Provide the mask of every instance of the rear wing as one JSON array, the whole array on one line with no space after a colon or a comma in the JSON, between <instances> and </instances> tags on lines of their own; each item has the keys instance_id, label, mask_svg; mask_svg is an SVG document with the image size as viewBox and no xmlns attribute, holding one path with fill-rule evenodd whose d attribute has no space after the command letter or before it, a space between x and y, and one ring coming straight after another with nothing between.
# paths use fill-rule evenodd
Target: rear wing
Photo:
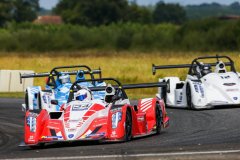
<instances>
[{"instance_id":1,"label":"rear wing","mask_svg":"<svg viewBox=\"0 0 240 160\"><path fill-rule=\"evenodd\" d=\"M119 81L113 78L98 78L100 79L96 79L90 80L92 79L84 80L79 80L73 83L72 88L71 86L71 90L75 89L73 87L77 84L83 82L84 82L101 81L99 82L108 81L113 81L117 83L117 85L113 85L113 87L116 89L120 88L118 89L133 89L146 88L163 87L167 87L168 83L167 82L163 82L147 83L131 84L126 84L122 85ZM101 91L105 90L106 86L97 86L95 87L90 87L88 88L92 91Z\"/></svg>"},{"instance_id":2,"label":"rear wing","mask_svg":"<svg viewBox=\"0 0 240 160\"><path fill-rule=\"evenodd\" d=\"M186 68L190 68L192 65L192 64L185 64L171 65L161 65L157 66L153 64L152 67L152 71L153 75L155 75L157 70L164 69L173 69ZM231 66L231 64L232 63L228 62L224 64L227 66ZM216 63L207 63L210 64L212 66L216 66ZM192 66L196 66L196 64L193 64L194 65Z\"/></svg>"},{"instance_id":3,"label":"rear wing","mask_svg":"<svg viewBox=\"0 0 240 160\"><path fill-rule=\"evenodd\" d=\"M37 73L25 74L20 74L20 83L22 83L22 79L27 78L34 78L45 77L49 77L50 75L52 76L56 76L56 74L54 71L53 73L49 72L45 72L41 73ZM90 75L94 74L98 74L101 79L102 77L102 73L100 67L99 69L93 70L83 70L81 71L85 74L90 74ZM76 75L78 72L78 70L75 70L71 71L64 71L60 73L64 73L62 74Z\"/></svg>"},{"instance_id":4,"label":"rear wing","mask_svg":"<svg viewBox=\"0 0 240 160\"><path fill-rule=\"evenodd\" d=\"M83 80L79 80L73 83L70 89L70 93L69 95L68 102L70 102L73 98L74 94L73 94L79 86L79 83L84 82L91 82L93 83L97 81L98 82L103 82L107 83L104 81L113 81L117 84L111 86L115 88L116 89L122 89L124 95L125 95L126 98L127 96L125 92L125 89L132 89L145 88L162 87L167 87L167 83L166 82L148 83L131 84L127 84L123 85L117 80L113 78L101 78L97 79L93 79ZM107 86L96 86L92 87L87 87L92 91L103 91L105 90Z\"/></svg>"},{"instance_id":5,"label":"rear wing","mask_svg":"<svg viewBox=\"0 0 240 160\"><path fill-rule=\"evenodd\" d=\"M153 75L155 75L157 70L164 69L174 69L185 68L189 68L193 66L194 67L198 65L194 64L185 64L171 65L161 65L157 66L153 64L152 67L152 71ZM229 62L223 63L227 66L231 66L233 65ZM210 64L212 66L216 66L216 63L207 63Z\"/></svg>"},{"instance_id":6,"label":"rear wing","mask_svg":"<svg viewBox=\"0 0 240 160\"><path fill-rule=\"evenodd\" d=\"M198 65L196 64L199 64L198 60L209 59L216 59L218 63L220 58L225 59L229 60L227 61L229 62L224 62L225 66L229 66L231 67L231 71L236 72L233 60L230 57L226 56L221 56L217 55L215 56L211 56L199 57L194 59L191 64L187 64L171 65L163 65L157 66L153 64L152 67L152 72L154 76L156 74L156 70L161 69L167 69L184 68L188 68L190 69L196 66ZM216 63L206 63L212 66L216 66ZM190 71L189 72L190 74Z\"/></svg>"}]
</instances>

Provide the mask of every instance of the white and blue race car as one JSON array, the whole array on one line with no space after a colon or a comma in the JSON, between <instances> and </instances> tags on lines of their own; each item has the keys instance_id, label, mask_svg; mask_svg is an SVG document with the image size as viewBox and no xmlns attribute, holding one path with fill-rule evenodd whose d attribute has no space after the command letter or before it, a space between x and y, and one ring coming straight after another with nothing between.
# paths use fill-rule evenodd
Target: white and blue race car
<instances>
[{"instance_id":1,"label":"white and blue race car","mask_svg":"<svg viewBox=\"0 0 240 160\"><path fill-rule=\"evenodd\" d=\"M44 89L43 90L41 86L31 86L27 87L25 95L25 104L22 105L22 111L41 109L45 109L50 112L51 111L59 111L61 105L67 102L70 89L72 85L72 84L71 80L75 82L76 81L85 79L86 75L89 75L91 79L94 79L94 74L98 74L101 79L101 71L100 69L96 70L91 70L91 68L85 65L78 65L76 66L62 66L53 68L50 72L46 73L42 73L24 74L20 75L20 78L28 78L43 77L47 77L46 84ZM83 82L79 85L87 87L101 86L105 86L106 84L102 82L94 81L92 82ZM93 95L95 99L103 99L105 95L104 96L104 92L94 92ZM63 71L67 69L71 71ZM55 101L53 100L57 100L57 104ZM75 75L75 80L74 78Z\"/></svg>"},{"instance_id":2,"label":"white and blue race car","mask_svg":"<svg viewBox=\"0 0 240 160\"><path fill-rule=\"evenodd\" d=\"M168 86L167 89L159 88L159 93L158 91L157 96L163 98L167 106L172 107L186 108L193 109L202 109L211 108L215 106L225 106L240 105L240 74L236 71L233 60L227 56L220 56L215 56L201 57L194 59L191 64L173 65L157 66L153 65L153 74L155 74L157 69L164 69L185 68L189 68L189 70L185 81L181 81L179 77L166 77L158 79L161 82L168 82ZM214 59L214 63L212 63Z\"/></svg>"}]
</instances>

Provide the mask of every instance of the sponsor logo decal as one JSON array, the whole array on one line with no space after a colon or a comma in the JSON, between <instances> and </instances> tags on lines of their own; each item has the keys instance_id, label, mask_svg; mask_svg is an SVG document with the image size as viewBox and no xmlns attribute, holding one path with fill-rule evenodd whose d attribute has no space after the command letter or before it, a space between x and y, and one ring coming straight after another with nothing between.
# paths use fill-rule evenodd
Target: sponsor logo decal
<instances>
[{"instance_id":1,"label":"sponsor logo decal","mask_svg":"<svg viewBox=\"0 0 240 160\"><path fill-rule=\"evenodd\" d=\"M198 90L198 87L195 83L194 87L196 92L200 92Z\"/></svg>"},{"instance_id":2,"label":"sponsor logo decal","mask_svg":"<svg viewBox=\"0 0 240 160\"><path fill-rule=\"evenodd\" d=\"M35 142L33 135L32 137L31 135L28 139L28 141Z\"/></svg>"},{"instance_id":3,"label":"sponsor logo decal","mask_svg":"<svg viewBox=\"0 0 240 160\"><path fill-rule=\"evenodd\" d=\"M40 138L45 139L50 138L55 139L58 138L56 139L60 138L64 138L61 136L43 136Z\"/></svg>"},{"instance_id":4,"label":"sponsor logo decal","mask_svg":"<svg viewBox=\"0 0 240 160\"><path fill-rule=\"evenodd\" d=\"M106 134L104 132L100 132L100 133L91 134L87 135L87 137L98 136L104 136Z\"/></svg>"},{"instance_id":5,"label":"sponsor logo decal","mask_svg":"<svg viewBox=\"0 0 240 160\"><path fill-rule=\"evenodd\" d=\"M82 105L73 105L72 107L72 111L80 111L87 110L88 109L90 105L88 104L84 104Z\"/></svg>"},{"instance_id":6,"label":"sponsor logo decal","mask_svg":"<svg viewBox=\"0 0 240 160\"><path fill-rule=\"evenodd\" d=\"M233 86L237 84L235 83L225 83L222 85L229 86Z\"/></svg>"},{"instance_id":7,"label":"sponsor logo decal","mask_svg":"<svg viewBox=\"0 0 240 160\"><path fill-rule=\"evenodd\" d=\"M69 134L68 136L69 138L73 138L74 136L74 134Z\"/></svg>"},{"instance_id":8,"label":"sponsor logo decal","mask_svg":"<svg viewBox=\"0 0 240 160\"><path fill-rule=\"evenodd\" d=\"M232 77L229 76L219 76L223 79L228 79Z\"/></svg>"},{"instance_id":9,"label":"sponsor logo decal","mask_svg":"<svg viewBox=\"0 0 240 160\"><path fill-rule=\"evenodd\" d=\"M236 88L234 89L226 89L227 92L233 92L238 91L240 90Z\"/></svg>"},{"instance_id":10,"label":"sponsor logo decal","mask_svg":"<svg viewBox=\"0 0 240 160\"><path fill-rule=\"evenodd\" d=\"M76 128L72 128L67 130L69 131L67 132L75 132L76 130Z\"/></svg>"},{"instance_id":11,"label":"sponsor logo decal","mask_svg":"<svg viewBox=\"0 0 240 160\"><path fill-rule=\"evenodd\" d=\"M112 131L111 136L111 137L115 138L113 137L117 137L116 131Z\"/></svg>"},{"instance_id":12,"label":"sponsor logo decal","mask_svg":"<svg viewBox=\"0 0 240 160\"><path fill-rule=\"evenodd\" d=\"M200 92L201 92L201 96L204 97L204 90L202 86L200 85L199 84Z\"/></svg>"},{"instance_id":13,"label":"sponsor logo decal","mask_svg":"<svg viewBox=\"0 0 240 160\"><path fill-rule=\"evenodd\" d=\"M118 112L118 111L122 111L122 108L120 106L119 108L115 108L110 110L112 114L113 113Z\"/></svg>"},{"instance_id":14,"label":"sponsor logo decal","mask_svg":"<svg viewBox=\"0 0 240 160\"><path fill-rule=\"evenodd\" d=\"M143 116L139 116L138 118L137 116L137 121L140 122L141 122L145 121L145 117Z\"/></svg>"},{"instance_id":15,"label":"sponsor logo decal","mask_svg":"<svg viewBox=\"0 0 240 160\"><path fill-rule=\"evenodd\" d=\"M47 103L47 98L44 94L44 96L42 96L44 103Z\"/></svg>"}]
</instances>

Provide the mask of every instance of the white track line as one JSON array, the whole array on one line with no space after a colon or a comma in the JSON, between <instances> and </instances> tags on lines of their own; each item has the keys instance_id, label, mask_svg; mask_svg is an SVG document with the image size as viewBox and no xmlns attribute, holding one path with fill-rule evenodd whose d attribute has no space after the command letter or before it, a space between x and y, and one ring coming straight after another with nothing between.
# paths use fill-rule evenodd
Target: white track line
<instances>
[{"instance_id":1,"label":"white track line","mask_svg":"<svg viewBox=\"0 0 240 160\"><path fill-rule=\"evenodd\" d=\"M112 158L116 158L139 157L149 157L166 156L180 156L195 155L212 154L219 154L236 153L240 153L240 150L227 150L223 151L209 151L191 152L182 152L164 153L146 154L138 154L120 155L105 155L87 156L81 156L63 157L51 157L33 158L29 158L5 159L6 160L62 160L66 159L70 160L81 159L101 159Z\"/></svg>"}]
</instances>

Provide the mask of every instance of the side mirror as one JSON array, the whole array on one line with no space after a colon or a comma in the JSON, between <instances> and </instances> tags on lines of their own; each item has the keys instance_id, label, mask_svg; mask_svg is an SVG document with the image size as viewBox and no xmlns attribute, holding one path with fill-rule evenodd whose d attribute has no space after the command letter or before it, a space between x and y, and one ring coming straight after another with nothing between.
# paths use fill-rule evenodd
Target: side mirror
<instances>
[{"instance_id":1,"label":"side mirror","mask_svg":"<svg viewBox=\"0 0 240 160\"><path fill-rule=\"evenodd\" d=\"M58 100L51 100L51 104L54 105L58 105Z\"/></svg>"}]
</instances>

